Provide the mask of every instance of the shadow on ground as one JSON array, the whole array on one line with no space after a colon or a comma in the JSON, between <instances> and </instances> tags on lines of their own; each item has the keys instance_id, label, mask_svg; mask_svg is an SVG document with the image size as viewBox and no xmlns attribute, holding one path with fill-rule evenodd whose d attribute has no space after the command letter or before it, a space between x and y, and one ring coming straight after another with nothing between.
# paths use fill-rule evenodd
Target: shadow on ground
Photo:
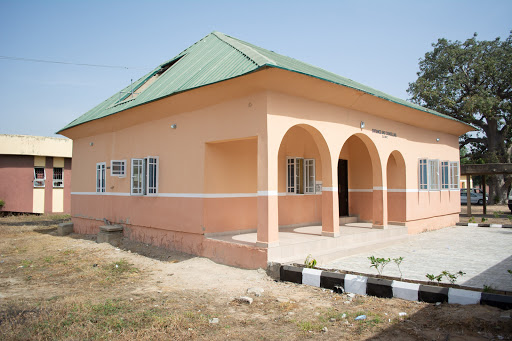
<instances>
[{"instance_id":1,"label":"shadow on ground","mask_svg":"<svg viewBox=\"0 0 512 341\"><path fill-rule=\"evenodd\" d=\"M469 315L463 307L455 304L451 305L445 303L441 305L431 305L411 315L406 315L392 322L390 326L373 337L368 340L449 340L453 341L480 340L510 340L512 333L512 325L509 313L501 311L493 307L476 305L472 306L480 313ZM356 323L365 321L354 321ZM372 323L370 319L367 323Z\"/></svg>"},{"instance_id":2,"label":"shadow on ground","mask_svg":"<svg viewBox=\"0 0 512 341\"><path fill-rule=\"evenodd\" d=\"M197 256L188 254L174 250L170 250L166 248L134 241L124 237L118 247L119 249L157 260L176 263L197 257ZM91 235L77 234L73 233L65 237L76 239L87 240L97 242L97 235Z\"/></svg>"},{"instance_id":3,"label":"shadow on ground","mask_svg":"<svg viewBox=\"0 0 512 341\"><path fill-rule=\"evenodd\" d=\"M462 285L472 287L479 287L480 283L484 283L490 291L498 293L502 290L509 290L510 292L511 287L502 288L498 287L495 283L508 283L512 282L512 274L508 273L508 270L512 270L512 256L509 257L489 268L477 275L466 281L462 283Z\"/></svg>"}]
</instances>

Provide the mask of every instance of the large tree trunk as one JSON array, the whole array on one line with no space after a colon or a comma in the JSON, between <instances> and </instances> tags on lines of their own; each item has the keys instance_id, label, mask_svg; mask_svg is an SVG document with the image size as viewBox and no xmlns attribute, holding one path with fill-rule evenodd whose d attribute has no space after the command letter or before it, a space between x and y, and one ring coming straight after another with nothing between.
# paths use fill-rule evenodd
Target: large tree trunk
<instances>
[{"instance_id":1,"label":"large tree trunk","mask_svg":"<svg viewBox=\"0 0 512 341\"><path fill-rule=\"evenodd\" d=\"M493 118L487 118L488 125L486 130L484 129L487 139L487 151L484 155L485 163L508 163L510 160L509 156L505 147L505 142L506 136L502 136L498 128L497 120ZM508 197L508 190L510 183L511 176L501 174L499 175L489 177L489 200L491 204L506 204Z\"/></svg>"},{"instance_id":2,"label":"large tree trunk","mask_svg":"<svg viewBox=\"0 0 512 341\"><path fill-rule=\"evenodd\" d=\"M506 176L499 174L501 175L490 176L488 180L489 188L489 200L490 204L506 204L508 197L508 190L510 183L510 179L506 180Z\"/></svg>"}]
</instances>

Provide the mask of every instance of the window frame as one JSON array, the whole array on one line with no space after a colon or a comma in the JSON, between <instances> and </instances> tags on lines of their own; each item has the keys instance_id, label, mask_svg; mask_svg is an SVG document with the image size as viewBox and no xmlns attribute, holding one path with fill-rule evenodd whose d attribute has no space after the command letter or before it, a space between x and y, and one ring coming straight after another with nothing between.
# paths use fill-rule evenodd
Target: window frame
<instances>
[{"instance_id":1,"label":"window frame","mask_svg":"<svg viewBox=\"0 0 512 341\"><path fill-rule=\"evenodd\" d=\"M136 196L140 196L144 195L145 170L144 163L144 158L131 158L131 165L130 188L130 195ZM139 186L135 187L134 184L134 177L138 177ZM138 169L136 173L134 169L135 165ZM136 165L134 164L140 162L141 163ZM136 192L133 191L136 190Z\"/></svg>"},{"instance_id":2,"label":"window frame","mask_svg":"<svg viewBox=\"0 0 512 341\"><path fill-rule=\"evenodd\" d=\"M46 179L46 171L45 167L41 166L34 166L34 174L33 187L36 188L43 188L45 187ZM37 174L36 169L42 169L43 171L43 178L37 178Z\"/></svg>"},{"instance_id":3,"label":"window frame","mask_svg":"<svg viewBox=\"0 0 512 341\"><path fill-rule=\"evenodd\" d=\"M111 173L110 171L110 176L114 176L117 177L122 178L126 177L126 160L111 160L110 163L110 167ZM115 173L114 169L115 163L118 163L122 169L119 172L121 173ZM121 172L122 170L122 174Z\"/></svg>"},{"instance_id":4,"label":"window frame","mask_svg":"<svg viewBox=\"0 0 512 341\"><path fill-rule=\"evenodd\" d=\"M286 172L286 193L289 194L295 194L295 188L296 190L295 183L295 169L296 165L295 158L289 157L287 157ZM290 180L292 180L294 184L290 184ZM292 170L289 169L292 168Z\"/></svg>"},{"instance_id":5,"label":"window frame","mask_svg":"<svg viewBox=\"0 0 512 341\"><path fill-rule=\"evenodd\" d=\"M304 194L315 194L316 192L315 187L316 189L315 183L316 185L316 166L315 159L304 159ZM312 177L309 173L310 166L312 166L312 170L313 174Z\"/></svg>"},{"instance_id":6,"label":"window frame","mask_svg":"<svg viewBox=\"0 0 512 341\"><path fill-rule=\"evenodd\" d=\"M428 171L428 159L426 158L420 158L418 161L418 166L419 164L418 171L418 180L419 190L422 191L427 191L429 190Z\"/></svg>"},{"instance_id":7,"label":"window frame","mask_svg":"<svg viewBox=\"0 0 512 341\"><path fill-rule=\"evenodd\" d=\"M314 158L292 157L286 157L286 195L307 195L316 194L316 162ZM309 165L311 165L313 169L313 175L309 175ZM293 184L289 183L293 180Z\"/></svg>"},{"instance_id":8,"label":"window frame","mask_svg":"<svg viewBox=\"0 0 512 341\"><path fill-rule=\"evenodd\" d=\"M460 190L460 172L459 161L450 161L449 164L449 173L450 185L449 189L452 190ZM456 170L455 175L453 172L452 174L454 168Z\"/></svg>"},{"instance_id":9,"label":"window frame","mask_svg":"<svg viewBox=\"0 0 512 341\"><path fill-rule=\"evenodd\" d=\"M439 191L441 187L440 180L440 167L439 159L429 159L427 160L428 168L428 187L429 191ZM437 174L432 174L432 165L436 165L434 167L434 172ZM436 179L437 179L436 183L435 183L431 180ZM436 185L437 183L437 187L433 187Z\"/></svg>"},{"instance_id":10,"label":"window frame","mask_svg":"<svg viewBox=\"0 0 512 341\"><path fill-rule=\"evenodd\" d=\"M130 188L130 195L137 196L158 196L159 176L159 156L148 156L143 158L131 158L131 165ZM134 180L137 176L138 180L139 186L134 186ZM134 171L136 167L138 171Z\"/></svg>"},{"instance_id":11,"label":"window frame","mask_svg":"<svg viewBox=\"0 0 512 341\"><path fill-rule=\"evenodd\" d=\"M96 192L99 193L105 193L106 191L106 162L98 162L100 163L96 163Z\"/></svg>"},{"instance_id":12,"label":"window frame","mask_svg":"<svg viewBox=\"0 0 512 341\"><path fill-rule=\"evenodd\" d=\"M148 196L156 196L158 193L158 175L159 157L157 156L148 156L145 158L146 162L146 179L145 186L146 184L145 193ZM152 164L154 168L153 173L150 171L150 167L152 167ZM150 179L151 174L153 174L154 179ZM153 180L154 184L152 185L151 186L152 181L150 180Z\"/></svg>"},{"instance_id":13,"label":"window frame","mask_svg":"<svg viewBox=\"0 0 512 341\"><path fill-rule=\"evenodd\" d=\"M53 182L53 188L64 188L64 168L62 167L54 167L53 170L53 176L52 174ZM61 170L61 174L60 172L61 177L60 179L56 179L55 177L56 173L55 169L59 169ZM59 183L60 181L61 185L55 184L58 183Z\"/></svg>"},{"instance_id":14,"label":"window frame","mask_svg":"<svg viewBox=\"0 0 512 341\"><path fill-rule=\"evenodd\" d=\"M440 186L441 190L445 191L450 189L450 176L449 161L440 161L440 175L441 179ZM445 174L446 175L446 179L445 176ZM445 173L446 170L446 174Z\"/></svg>"}]
</instances>

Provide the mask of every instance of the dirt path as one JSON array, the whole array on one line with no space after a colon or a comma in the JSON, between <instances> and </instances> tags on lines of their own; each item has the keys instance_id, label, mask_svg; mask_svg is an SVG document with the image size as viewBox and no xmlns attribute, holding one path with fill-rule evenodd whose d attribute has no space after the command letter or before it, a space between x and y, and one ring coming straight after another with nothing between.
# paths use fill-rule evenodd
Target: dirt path
<instances>
[{"instance_id":1,"label":"dirt path","mask_svg":"<svg viewBox=\"0 0 512 341\"><path fill-rule=\"evenodd\" d=\"M120 249L107 244L96 244L91 236L77 236L59 237L54 234L55 223L48 219L26 225L22 217L0 218L0 335L6 340L29 339L120 339L124 340L193 339L223 340L288 339L320 338L329 340L392 339L422 340L427 339L460 340L511 339L512 325L510 318L502 317L506 313L495 308L483 306L434 305L400 300L334 294L327 290L274 281L268 277L263 270L244 270L217 264L209 260L127 241ZM264 289L261 297L246 293L249 288ZM240 296L248 296L253 299L252 305L237 301ZM366 315L366 320L356 321L358 315Z\"/></svg>"}]
</instances>

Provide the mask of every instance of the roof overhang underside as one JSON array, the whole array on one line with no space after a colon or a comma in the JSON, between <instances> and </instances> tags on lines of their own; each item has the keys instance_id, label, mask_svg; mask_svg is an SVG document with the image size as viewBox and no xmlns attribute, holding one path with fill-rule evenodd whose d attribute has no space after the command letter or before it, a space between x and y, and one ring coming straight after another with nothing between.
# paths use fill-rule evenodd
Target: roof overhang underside
<instances>
[{"instance_id":1,"label":"roof overhang underside","mask_svg":"<svg viewBox=\"0 0 512 341\"><path fill-rule=\"evenodd\" d=\"M118 129L135 124L137 120L129 119L140 108L146 106L158 106L165 105L167 115L195 110L227 100L244 96L252 93L269 90L351 109L418 127L459 136L474 129L469 125L455 119L447 118L377 97L359 90L308 75L272 66L266 65L248 73L229 79L188 90L171 94L143 104L133 107L59 131L62 135L73 138L93 135L102 131L90 131L86 128L90 123L98 121L112 121L114 116L117 126L102 125L106 131ZM143 121L161 118L159 113L150 118L144 115ZM130 123L126 125L120 122L126 117Z\"/></svg>"}]
</instances>

